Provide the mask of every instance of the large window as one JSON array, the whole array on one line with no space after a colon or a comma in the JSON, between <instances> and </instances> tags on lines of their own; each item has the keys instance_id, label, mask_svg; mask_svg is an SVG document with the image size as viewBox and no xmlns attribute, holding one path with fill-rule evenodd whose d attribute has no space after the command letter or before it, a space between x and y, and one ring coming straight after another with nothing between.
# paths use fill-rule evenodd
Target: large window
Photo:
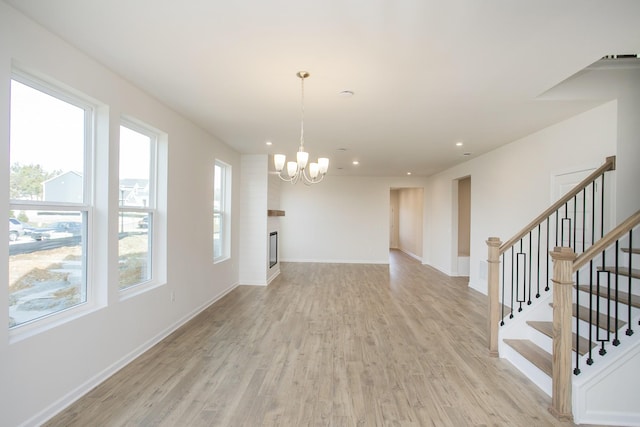
<instances>
[{"instance_id":1,"label":"large window","mask_svg":"<svg viewBox=\"0 0 640 427\"><path fill-rule=\"evenodd\" d=\"M153 131L141 125L128 121L124 121L120 128L119 173L119 257L119 283L120 289L124 289L147 282L152 281L153 240L154 220L156 209L156 156L158 135Z\"/></svg>"},{"instance_id":2,"label":"large window","mask_svg":"<svg viewBox=\"0 0 640 427\"><path fill-rule=\"evenodd\" d=\"M92 213L92 177L91 162L86 159L92 159L94 109L90 104L66 92L26 75L16 73L11 82L9 244L9 327L15 327L81 305L90 299L91 289L87 284L88 255L87 250Z\"/></svg>"},{"instance_id":3,"label":"large window","mask_svg":"<svg viewBox=\"0 0 640 427\"><path fill-rule=\"evenodd\" d=\"M230 228L231 184L231 166L220 161L216 161L214 167L214 195L213 218L213 250L214 262L225 260L230 257Z\"/></svg>"}]
</instances>

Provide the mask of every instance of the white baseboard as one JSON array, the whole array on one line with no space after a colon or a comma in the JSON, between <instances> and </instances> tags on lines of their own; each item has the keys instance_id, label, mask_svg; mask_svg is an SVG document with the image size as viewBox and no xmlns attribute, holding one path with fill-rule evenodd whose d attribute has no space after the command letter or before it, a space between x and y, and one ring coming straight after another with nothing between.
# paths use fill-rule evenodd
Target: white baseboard
<instances>
[{"instance_id":1,"label":"white baseboard","mask_svg":"<svg viewBox=\"0 0 640 427\"><path fill-rule=\"evenodd\" d=\"M20 425L20 427L24 427L39 426L59 413L97 386L113 375L168 336L180 327L209 307L237 287L239 283L235 283L220 293L212 299L206 302L178 320L150 339L112 364L79 386L36 414Z\"/></svg>"},{"instance_id":2,"label":"white baseboard","mask_svg":"<svg viewBox=\"0 0 640 427\"><path fill-rule=\"evenodd\" d=\"M381 260L349 260L339 259L335 260L325 259L283 259L282 262L301 263L318 263L341 264L389 264L389 259Z\"/></svg>"},{"instance_id":3,"label":"white baseboard","mask_svg":"<svg viewBox=\"0 0 640 427\"><path fill-rule=\"evenodd\" d=\"M419 256L409 251L405 250L401 248L398 248L398 250L407 255L417 260L422 263L423 261L422 257Z\"/></svg>"}]
</instances>

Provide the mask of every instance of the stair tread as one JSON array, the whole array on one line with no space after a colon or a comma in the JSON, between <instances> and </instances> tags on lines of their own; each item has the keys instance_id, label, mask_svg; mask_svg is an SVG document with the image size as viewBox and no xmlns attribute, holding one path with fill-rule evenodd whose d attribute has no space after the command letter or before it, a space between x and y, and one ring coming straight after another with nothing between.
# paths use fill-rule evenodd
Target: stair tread
<instances>
[{"instance_id":1,"label":"stair tread","mask_svg":"<svg viewBox=\"0 0 640 427\"><path fill-rule=\"evenodd\" d=\"M505 339L503 342L511 347L526 359L546 374L552 377L552 355L548 353L538 346L529 340L511 339Z\"/></svg>"},{"instance_id":2,"label":"stair tread","mask_svg":"<svg viewBox=\"0 0 640 427\"><path fill-rule=\"evenodd\" d=\"M629 305L629 294L625 292L618 290L618 298L619 302L624 304ZM598 288L595 284L593 287L593 293L606 298L607 296L607 289L603 287ZM633 298L630 305L637 308L640 308L640 296L638 295L632 294ZM579 285L578 288L579 290L587 293L591 292L589 285ZM613 297L614 292L613 288L611 292Z\"/></svg>"},{"instance_id":3,"label":"stair tread","mask_svg":"<svg viewBox=\"0 0 640 427\"><path fill-rule=\"evenodd\" d=\"M628 253L630 252L634 254L640 254L640 248L629 248L623 247L625 248L621 248L622 252Z\"/></svg>"},{"instance_id":4,"label":"stair tread","mask_svg":"<svg viewBox=\"0 0 640 427\"><path fill-rule=\"evenodd\" d=\"M626 325L626 322L618 318L617 326L614 318L602 313L599 314L595 311L591 311L591 315L592 321L596 321L598 315L599 317L599 321L597 324L601 325L602 329L608 329L605 327L608 323L610 333L620 329ZM584 321L588 323L590 319L589 318L590 310L584 306L580 306L579 314L579 318ZM572 307L572 316L575 318L578 312L577 304L574 303ZM553 303L549 303L549 306L553 307Z\"/></svg>"},{"instance_id":5,"label":"stair tread","mask_svg":"<svg viewBox=\"0 0 640 427\"><path fill-rule=\"evenodd\" d=\"M526 323L530 326L547 336L553 339L553 322L541 321L527 321ZM579 353L581 356L587 353L589 349L589 339L582 337L578 337L577 334L573 333L572 344L572 350L576 352L576 339L579 344ZM596 344L592 342L591 344L591 348L595 348Z\"/></svg>"},{"instance_id":6,"label":"stair tread","mask_svg":"<svg viewBox=\"0 0 640 427\"><path fill-rule=\"evenodd\" d=\"M630 276L634 278L640 279L640 269L634 269L636 268L631 269L631 273L629 272L629 268L625 267L618 267L618 274L624 276ZM606 266L608 267L598 267L599 272L600 271L605 271L613 273L617 272L616 271L615 267L611 266Z\"/></svg>"}]
</instances>

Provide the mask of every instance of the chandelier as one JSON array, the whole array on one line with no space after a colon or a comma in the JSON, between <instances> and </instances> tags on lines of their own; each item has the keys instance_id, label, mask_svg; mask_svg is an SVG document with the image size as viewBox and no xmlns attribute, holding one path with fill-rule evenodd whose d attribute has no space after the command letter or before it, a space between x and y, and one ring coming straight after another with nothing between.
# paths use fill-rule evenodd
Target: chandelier
<instances>
[{"instance_id":1,"label":"chandelier","mask_svg":"<svg viewBox=\"0 0 640 427\"><path fill-rule=\"evenodd\" d=\"M318 158L318 161L309 163L307 168L309 153L305 151L304 144L304 80L309 77L309 73L305 71L300 71L296 74L301 80L301 122L300 145L296 157L296 161L292 161L286 162L286 156L282 154L274 154L274 165L279 177L284 181L290 182L294 184L301 180L306 185L310 185L322 181L328 169L329 163L329 159L324 157Z\"/></svg>"}]
</instances>

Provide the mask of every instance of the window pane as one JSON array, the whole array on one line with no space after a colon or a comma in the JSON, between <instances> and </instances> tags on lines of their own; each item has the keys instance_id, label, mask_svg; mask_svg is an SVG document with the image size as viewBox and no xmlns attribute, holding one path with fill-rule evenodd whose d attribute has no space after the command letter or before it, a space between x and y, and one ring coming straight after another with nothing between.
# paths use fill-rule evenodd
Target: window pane
<instances>
[{"instance_id":1,"label":"window pane","mask_svg":"<svg viewBox=\"0 0 640 427\"><path fill-rule=\"evenodd\" d=\"M11 84L10 161L11 166L10 177L10 198L14 200L39 200L49 202L62 202L83 203L83 186L85 133L85 109L76 106L16 81L12 80Z\"/></svg>"},{"instance_id":2,"label":"window pane","mask_svg":"<svg viewBox=\"0 0 640 427\"><path fill-rule=\"evenodd\" d=\"M140 207L150 207L150 190L149 186L150 182L150 169L152 140L149 136L133 130L124 126L120 126L120 150L119 163L120 191L119 198L121 206Z\"/></svg>"},{"instance_id":3,"label":"window pane","mask_svg":"<svg viewBox=\"0 0 640 427\"><path fill-rule=\"evenodd\" d=\"M230 205L230 176L231 166L218 161L215 162L214 169L213 226L213 255L214 261L219 261L229 256L229 214L228 209Z\"/></svg>"},{"instance_id":4,"label":"window pane","mask_svg":"<svg viewBox=\"0 0 640 427\"><path fill-rule=\"evenodd\" d=\"M121 290L150 281L152 277L152 224L155 201L153 193L155 186L153 181L155 144L157 139L154 133L148 131L137 125L120 125L119 164L119 205L121 206L119 216L119 286Z\"/></svg>"},{"instance_id":5,"label":"window pane","mask_svg":"<svg viewBox=\"0 0 640 427\"><path fill-rule=\"evenodd\" d=\"M43 211L27 210L20 213L22 230L16 241L9 243L9 326L12 327L69 308L87 301L86 277L86 262L84 254L84 243L86 236L86 213L79 211Z\"/></svg>"},{"instance_id":6,"label":"window pane","mask_svg":"<svg viewBox=\"0 0 640 427\"><path fill-rule=\"evenodd\" d=\"M215 164L214 169L214 186L213 229L213 255L215 260L222 256L222 236L221 231L223 230L222 225L222 217L221 212L224 208L222 204L223 198L222 190L223 186L223 167L219 164Z\"/></svg>"},{"instance_id":7,"label":"window pane","mask_svg":"<svg viewBox=\"0 0 640 427\"><path fill-rule=\"evenodd\" d=\"M121 226L124 231L120 233L119 242L119 277L120 289L122 289L151 280L151 246L150 231L152 228L152 214L147 214L141 215L137 212L120 211Z\"/></svg>"}]
</instances>

